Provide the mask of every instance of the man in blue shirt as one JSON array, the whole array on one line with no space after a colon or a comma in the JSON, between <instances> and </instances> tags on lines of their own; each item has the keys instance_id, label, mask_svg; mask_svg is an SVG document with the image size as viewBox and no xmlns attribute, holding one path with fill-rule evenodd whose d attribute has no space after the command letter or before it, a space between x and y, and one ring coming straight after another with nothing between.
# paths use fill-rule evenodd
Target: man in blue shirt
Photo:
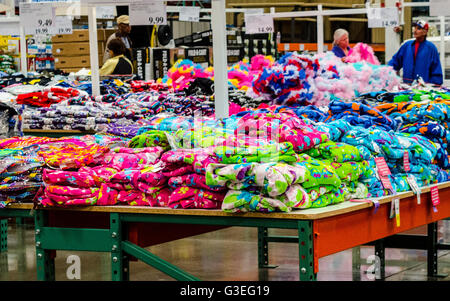
<instances>
[{"instance_id":1,"label":"man in blue shirt","mask_svg":"<svg viewBox=\"0 0 450 301\"><path fill-rule=\"evenodd\" d=\"M404 43L388 63L391 66L397 71L403 68L403 81L406 83L411 83L419 77L421 77L424 82L442 86L443 80L443 74L438 51L434 44L426 40L429 25L425 20L420 20L412 25L415 27L413 32L415 40L409 40Z\"/></svg>"}]
</instances>

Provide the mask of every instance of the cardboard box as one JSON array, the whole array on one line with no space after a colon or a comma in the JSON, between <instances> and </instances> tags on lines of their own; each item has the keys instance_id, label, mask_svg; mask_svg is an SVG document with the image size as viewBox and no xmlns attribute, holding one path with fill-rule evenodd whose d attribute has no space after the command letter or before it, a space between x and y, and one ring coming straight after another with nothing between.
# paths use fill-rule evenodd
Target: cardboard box
<instances>
[{"instance_id":1,"label":"cardboard box","mask_svg":"<svg viewBox=\"0 0 450 301\"><path fill-rule=\"evenodd\" d=\"M54 57L59 56L69 56L82 55L86 55L90 53L90 51L89 42L84 42L80 43L54 43L52 49Z\"/></svg>"},{"instance_id":2,"label":"cardboard box","mask_svg":"<svg viewBox=\"0 0 450 301\"><path fill-rule=\"evenodd\" d=\"M89 37L89 31L84 29L74 29L72 34L60 35L54 35L52 38L52 42L55 43L79 42L87 42L90 40ZM105 41L105 30L103 29L98 29L97 32L97 40L100 41Z\"/></svg>"},{"instance_id":3,"label":"cardboard box","mask_svg":"<svg viewBox=\"0 0 450 301\"><path fill-rule=\"evenodd\" d=\"M185 51L185 58L188 59L197 64L200 64L202 67L207 68L210 64L210 47L192 47L190 48L186 48Z\"/></svg>"},{"instance_id":4,"label":"cardboard box","mask_svg":"<svg viewBox=\"0 0 450 301\"><path fill-rule=\"evenodd\" d=\"M185 49L179 48L171 48L173 49L165 48L150 48L150 62L152 69L152 79L162 78L167 75L168 71L175 63L179 59L185 59Z\"/></svg>"},{"instance_id":5,"label":"cardboard box","mask_svg":"<svg viewBox=\"0 0 450 301\"><path fill-rule=\"evenodd\" d=\"M83 68L81 67L89 68L90 66L90 56L88 55L86 56L78 56L72 57L74 56L66 57L55 57L55 68L57 69L72 68Z\"/></svg>"},{"instance_id":6,"label":"cardboard box","mask_svg":"<svg viewBox=\"0 0 450 301\"><path fill-rule=\"evenodd\" d=\"M133 66L134 72L136 74L143 80L146 78L145 65L150 62L149 48L145 47L141 48L133 49L133 56L135 59Z\"/></svg>"},{"instance_id":7,"label":"cardboard box","mask_svg":"<svg viewBox=\"0 0 450 301\"><path fill-rule=\"evenodd\" d=\"M227 62L230 66L244 59L245 54L245 50L243 46L227 46ZM214 62L213 57L213 47L210 47L210 64L212 67Z\"/></svg>"}]
</instances>

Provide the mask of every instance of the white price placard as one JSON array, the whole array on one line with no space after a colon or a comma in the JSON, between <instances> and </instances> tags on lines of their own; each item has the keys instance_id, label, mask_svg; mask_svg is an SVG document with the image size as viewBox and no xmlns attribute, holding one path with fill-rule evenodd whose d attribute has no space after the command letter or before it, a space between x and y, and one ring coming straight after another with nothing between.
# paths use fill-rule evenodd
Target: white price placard
<instances>
[{"instance_id":1,"label":"white price placard","mask_svg":"<svg viewBox=\"0 0 450 301\"><path fill-rule=\"evenodd\" d=\"M51 3L19 3L20 15L20 21L21 25L25 27L25 34L51 34L52 28L54 24L55 20L55 16L54 9Z\"/></svg>"},{"instance_id":2,"label":"white price placard","mask_svg":"<svg viewBox=\"0 0 450 301\"><path fill-rule=\"evenodd\" d=\"M132 3L129 5L129 9L130 25L167 25L167 16L166 5L161 2L149 2L147 3Z\"/></svg>"},{"instance_id":3,"label":"white price placard","mask_svg":"<svg viewBox=\"0 0 450 301\"><path fill-rule=\"evenodd\" d=\"M182 7L180 10L179 17L179 21L198 22L199 22L200 16L200 7Z\"/></svg>"},{"instance_id":4,"label":"white price placard","mask_svg":"<svg viewBox=\"0 0 450 301\"><path fill-rule=\"evenodd\" d=\"M72 17L70 16L56 16L54 26L51 27L51 34L59 35L64 34L72 34L73 32Z\"/></svg>"},{"instance_id":5,"label":"white price placard","mask_svg":"<svg viewBox=\"0 0 450 301\"><path fill-rule=\"evenodd\" d=\"M429 0L430 8L430 16L450 16L450 4L448 0Z\"/></svg>"},{"instance_id":6,"label":"white price placard","mask_svg":"<svg viewBox=\"0 0 450 301\"><path fill-rule=\"evenodd\" d=\"M400 25L398 9L396 8L367 8L368 24L368 28L372 28L395 27Z\"/></svg>"},{"instance_id":7,"label":"white price placard","mask_svg":"<svg viewBox=\"0 0 450 301\"><path fill-rule=\"evenodd\" d=\"M115 19L116 15L117 17L116 7L114 6L99 6L97 7L96 8L96 15L97 19Z\"/></svg>"},{"instance_id":8,"label":"white price placard","mask_svg":"<svg viewBox=\"0 0 450 301\"><path fill-rule=\"evenodd\" d=\"M257 15L245 14L245 30L247 34L273 33L274 31L274 24L273 19L274 18L269 15Z\"/></svg>"}]
</instances>

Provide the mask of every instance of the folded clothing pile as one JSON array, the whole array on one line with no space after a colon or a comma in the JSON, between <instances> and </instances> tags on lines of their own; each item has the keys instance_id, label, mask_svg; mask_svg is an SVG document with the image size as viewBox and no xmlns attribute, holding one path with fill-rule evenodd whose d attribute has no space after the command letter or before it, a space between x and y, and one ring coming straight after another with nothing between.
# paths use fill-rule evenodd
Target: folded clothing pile
<instances>
[{"instance_id":1,"label":"folded clothing pile","mask_svg":"<svg viewBox=\"0 0 450 301\"><path fill-rule=\"evenodd\" d=\"M218 162L211 148L207 149L182 149L170 150L162 155L161 160L165 165L163 175L168 178L168 183L171 193L169 197L168 206L175 209L180 208L186 209L191 208L216 209L220 208L225 195L224 188L220 187L211 187L206 184L206 171L209 165Z\"/></svg>"},{"instance_id":2,"label":"folded clothing pile","mask_svg":"<svg viewBox=\"0 0 450 301\"><path fill-rule=\"evenodd\" d=\"M165 187L165 179L161 173L162 168L158 162L164 149L157 147L151 148L133 149L120 147L111 151L100 153L93 161L88 153L85 157L84 165L80 164L71 170L59 168L55 170L45 169L43 177L45 188L42 195L38 196L38 202L44 206L102 205L126 204L131 205L154 206L167 205L163 202L168 198L168 191ZM100 148L97 144L89 147Z\"/></svg>"},{"instance_id":3,"label":"folded clothing pile","mask_svg":"<svg viewBox=\"0 0 450 301\"><path fill-rule=\"evenodd\" d=\"M265 68L261 74L253 81L253 89L248 91L252 94L263 97L268 100L273 100L276 104L289 105L306 105L311 104L320 105L327 105L329 101L336 99L351 99L360 94L385 89L391 90L399 86L400 80L391 66L369 64L365 61L354 63L344 63L331 52L313 56L294 53L287 53L277 61L269 68Z\"/></svg>"},{"instance_id":4,"label":"folded clothing pile","mask_svg":"<svg viewBox=\"0 0 450 301\"><path fill-rule=\"evenodd\" d=\"M339 188L343 188L345 192L345 199L360 199L368 197L368 190L366 186L360 182L361 178L368 173L369 164L368 163L359 152L357 148L348 144L340 142L327 141L318 145L305 153L330 166L339 177L342 182L342 186Z\"/></svg>"}]
</instances>

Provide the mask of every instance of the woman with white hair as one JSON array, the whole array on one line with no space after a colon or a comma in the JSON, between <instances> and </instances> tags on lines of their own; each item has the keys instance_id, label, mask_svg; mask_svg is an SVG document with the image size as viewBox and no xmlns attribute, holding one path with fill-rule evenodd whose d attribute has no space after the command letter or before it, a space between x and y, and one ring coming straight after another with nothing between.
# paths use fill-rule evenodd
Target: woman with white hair
<instances>
[{"instance_id":1,"label":"woman with white hair","mask_svg":"<svg viewBox=\"0 0 450 301\"><path fill-rule=\"evenodd\" d=\"M334 38L333 47L331 51L338 57L342 59L344 62L351 48L349 46L349 34L347 30L343 29L337 29L334 33Z\"/></svg>"}]
</instances>

